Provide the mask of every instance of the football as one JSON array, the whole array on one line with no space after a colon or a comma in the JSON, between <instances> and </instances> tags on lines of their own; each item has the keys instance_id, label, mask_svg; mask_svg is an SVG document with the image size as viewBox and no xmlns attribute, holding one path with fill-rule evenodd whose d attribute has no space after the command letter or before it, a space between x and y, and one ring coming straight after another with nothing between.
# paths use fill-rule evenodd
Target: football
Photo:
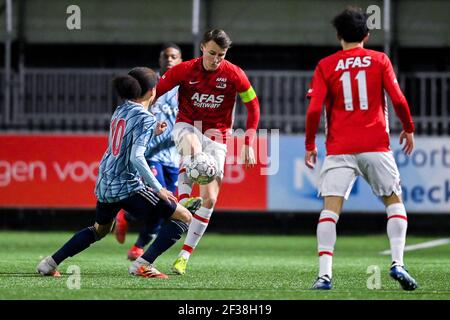
<instances>
[{"instance_id":1,"label":"football","mask_svg":"<svg viewBox=\"0 0 450 320\"><path fill-rule=\"evenodd\" d=\"M186 168L186 172L189 178L195 183L202 185L207 184L214 180L218 173L218 168L217 163L215 159L212 155L202 152L193 156L191 161Z\"/></svg>"}]
</instances>

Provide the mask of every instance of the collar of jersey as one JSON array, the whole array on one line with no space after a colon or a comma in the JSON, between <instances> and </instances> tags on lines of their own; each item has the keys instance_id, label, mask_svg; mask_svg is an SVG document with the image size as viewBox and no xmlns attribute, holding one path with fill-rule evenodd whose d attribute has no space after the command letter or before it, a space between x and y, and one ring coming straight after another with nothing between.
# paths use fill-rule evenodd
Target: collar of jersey
<instances>
[{"instance_id":1,"label":"collar of jersey","mask_svg":"<svg viewBox=\"0 0 450 320\"><path fill-rule=\"evenodd\" d=\"M130 104L139 106L144 107L142 104L129 100L125 100L127 101L124 103L129 104Z\"/></svg>"}]
</instances>

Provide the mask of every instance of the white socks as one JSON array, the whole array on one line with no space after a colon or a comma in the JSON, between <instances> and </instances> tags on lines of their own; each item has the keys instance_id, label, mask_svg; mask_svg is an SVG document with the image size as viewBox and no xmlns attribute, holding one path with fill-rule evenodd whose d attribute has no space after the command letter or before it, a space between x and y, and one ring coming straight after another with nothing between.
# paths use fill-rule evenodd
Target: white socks
<instances>
[{"instance_id":1,"label":"white socks","mask_svg":"<svg viewBox=\"0 0 450 320\"><path fill-rule=\"evenodd\" d=\"M339 218L337 214L328 210L322 210L317 227L317 234L319 261L319 276L328 275L331 279L332 275L332 260L334 248L336 240L336 224ZM403 266L403 255L404 251L407 227L407 217L405 208L402 203L397 203L386 207L387 216L388 220L387 225L387 233L389 238L392 256L392 260L395 264Z\"/></svg>"},{"instance_id":2,"label":"white socks","mask_svg":"<svg viewBox=\"0 0 450 320\"><path fill-rule=\"evenodd\" d=\"M406 238L407 224L407 217L405 208L403 203L396 203L386 207L388 223L387 221L387 233L390 243L392 260L395 264L403 266L403 256Z\"/></svg>"},{"instance_id":3,"label":"white socks","mask_svg":"<svg viewBox=\"0 0 450 320\"><path fill-rule=\"evenodd\" d=\"M205 232L209 222L209 220L213 212L213 209L209 209L204 207L202 207L193 214L193 218L189 226L189 229L182 250L179 255L180 256L188 259L195 248L198 244L200 240Z\"/></svg>"},{"instance_id":4,"label":"white socks","mask_svg":"<svg viewBox=\"0 0 450 320\"><path fill-rule=\"evenodd\" d=\"M192 187L193 183L192 182L188 177L186 173L186 167L189 162L190 162L191 157L190 155L188 156L184 156L182 157L181 168L179 172L178 179L178 196L179 200L181 200L190 197L190 195L192 191Z\"/></svg>"},{"instance_id":5,"label":"white socks","mask_svg":"<svg viewBox=\"0 0 450 320\"><path fill-rule=\"evenodd\" d=\"M317 227L318 254L319 256L319 277L326 275L332 278L332 258L335 244L336 240L336 224L339 218L337 214L329 210L322 210Z\"/></svg>"}]
</instances>

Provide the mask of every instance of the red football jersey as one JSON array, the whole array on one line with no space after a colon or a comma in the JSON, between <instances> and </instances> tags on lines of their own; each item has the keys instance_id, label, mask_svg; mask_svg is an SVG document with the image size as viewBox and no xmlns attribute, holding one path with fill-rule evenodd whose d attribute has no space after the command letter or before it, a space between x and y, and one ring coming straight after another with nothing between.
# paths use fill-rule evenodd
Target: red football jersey
<instances>
[{"instance_id":1,"label":"red football jersey","mask_svg":"<svg viewBox=\"0 0 450 320\"><path fill-rule=\"evenodd\" d=\"M326 130L326 147L328 155L361 153L365 152L390 151L389 137L388 110L384 89L391 98L395 112L402 122L404 130L409 133L415 131L408 104L399 86L390 59L383 53L358 47L347 50L342 50L321 60L316 68L307 97L311 99L307 114L306 125L306 151L315 150L315 137L319 124L323 105L325 104Z\"/></svg>"},{"instance_id":2,"label":"red football jersey","mask_svg":"<svg viewBox=\"0 0 450 320\"><path fill-rule=\"evenodd\" d=\"M201 130L204 134L206 130L217 129L219 134L223 140L216 139L220 142L225 143L227 138L230 134L233 123L234 109L237 93L244 94L249 90L254 93L250 83L242 69L226 60L222 61L217 70L211 72L204 69L202 63L203 58L201 57L177 65L168 70L161 78L157 86L157 98L175 86L179 85L179 110L176 122L185 122L196 126L201 121ZM207 136L211 136L211 132L208 132Z\"/></svg>"}]
</instances>

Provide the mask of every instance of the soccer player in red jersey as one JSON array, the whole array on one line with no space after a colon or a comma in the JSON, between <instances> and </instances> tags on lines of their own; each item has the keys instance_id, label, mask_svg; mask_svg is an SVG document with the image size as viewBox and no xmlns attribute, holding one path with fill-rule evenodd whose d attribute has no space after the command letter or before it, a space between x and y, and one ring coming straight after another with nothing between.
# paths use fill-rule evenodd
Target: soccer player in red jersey
<instances>
[{"instance_id":1,"label":"soccer player in red jersey","mask_svg":"<svg viewBox=\"0 0 450 320\"><path fill-rule=\"evenodd\" d=\"M324 207L320 215L317 231L319 262L319 274L313 289L332 289L332 259L336 237L336 226L343 203L348 197L357 176L362 176L370 185L374 194L381 198L386 207L387 217L387 229L392 255L391 277L398 281L404 290L414 290L417 286L416 282L409 274L403 265L403 256L407 226L407 216L401 197L401 189L399 172L390 148L387 106L384 94L384 89L390 96L396 113L403 125L403 130L400 135L400 143L405 142L403 150L409 156L414 148L414 124L411 117L408 104L399 86L389 58L384 53L366 49L362 46L368 39L367 15L360 9L350 7L335 17L332 23L337 31L337 35L343 49L321 60L317 66L307 95L310 100L306 118L306 144L305 165L313 169L317 159L315 140L323 105L325 105L326 129L326 146L327 154L320 172L319 193L324 199Z\"/></svg>"},{"instance_id":2,"label":"soccer player in red jersey","mask_svg":"<svg viewBox=\"0 0 450 320\"><path fill-rule=\"evenodd\" d=\"M179 111L173 131L173 138L182 158L180 171L178 179L178 196L180 203L189 208L196 199L190 197L193 182L187 176L185 168L190 161L192 156L201 152L209 153L216 159L220 173L217 178L208 184L200 186L200 195L202 199L202 206L195 212L183 247L173 266L173 271L179 274L185 274L188 259L206 230L218 196L227 152L226 142L231 133L236 96L238 93L247 108L248 114L246 126L245 142L241 154L242 160L248 167L255 164L254 152L252 146L259 120L260 112L258 99L246 75L243 70L225 59L226 54L231 45L231 39L223 30L213 29L205 33L201 45L202 57L181 63L173 67L164 74L157 86L157 98L179 84Z\"/></svg>"}]
</instances>

